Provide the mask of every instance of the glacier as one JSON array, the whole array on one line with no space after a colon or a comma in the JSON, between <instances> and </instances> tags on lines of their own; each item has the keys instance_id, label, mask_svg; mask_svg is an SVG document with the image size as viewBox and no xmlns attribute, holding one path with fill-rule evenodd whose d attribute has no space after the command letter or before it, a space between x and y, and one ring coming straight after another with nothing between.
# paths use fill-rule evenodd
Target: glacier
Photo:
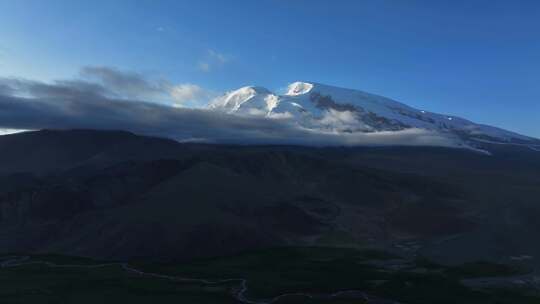
<instances>
[{"instance_id":1,"label":"glacier","mask_svg":"<svg viewBox=\"0 0 540 304\"><path fill-rule=\"evenodd\" d=\"M539 144L539 140L495 127L476 123L460 117L436 113L414 108L400 102L385 97L356 90L336 87L313 82L305 82L299 81L289 84L284 94L277 94L268 89L258 86L248 86L229 92L215 99L208 105L208 109L235 115L262 116L272 119L289 119L302 128L338 134L394 132L408 130L424 130L444 136L462 145L473 147L475 143L486 142L513 144Z\"/></svg>"}]
</instances>

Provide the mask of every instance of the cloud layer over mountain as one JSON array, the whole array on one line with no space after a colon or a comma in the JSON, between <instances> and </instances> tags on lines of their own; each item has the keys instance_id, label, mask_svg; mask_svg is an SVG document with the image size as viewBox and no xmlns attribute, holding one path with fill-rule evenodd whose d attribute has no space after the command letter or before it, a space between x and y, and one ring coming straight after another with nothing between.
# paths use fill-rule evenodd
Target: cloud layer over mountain
<instances>
[{"instance_id":1,"label":"cloud layer over mountain","mask_svg":"<svg viewBox=\"0 0 540 304\"><path fill-rule=\"evenodd\" d=\"M288 117L274 117L235 115L199 108L174 107L174 93L184 98L194 98L191 94L192 86L175 86L164 80L152 81L139 74L126 72L104 67L87 67L82 69L80 79L64 80L48 83L23 79L0 78L0 128L11 129L72 129L77 128L100 129L117 129L126 130L141 134L167 137L181 141L196 141L216 143L253 144L294 144L320 146L331 145L421 145L454 146L455 142L435 132L415 128L397 131L365 133L359 132L335 132L301 126ZM203 89L197 87L194 94L200 94ZM153 102L161 99L169 102ZM338 123L343 123L343 119L338 119Z\"/></svg>"}]
</instances>

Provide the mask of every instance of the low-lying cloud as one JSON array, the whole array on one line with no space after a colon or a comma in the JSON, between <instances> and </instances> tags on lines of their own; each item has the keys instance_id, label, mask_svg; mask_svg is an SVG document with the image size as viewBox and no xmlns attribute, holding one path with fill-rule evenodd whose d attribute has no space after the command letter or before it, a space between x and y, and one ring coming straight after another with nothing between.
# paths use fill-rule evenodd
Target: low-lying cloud
<instances>
[{"instance_id":1,"label":"low-lying cloud","mask_svg":"<svg viewBox=\"0 0 540 304\"><path fill-rule=\"evenodd\" d=\"M82 69L83 79L46 83L28 80L0 78L0 129L22 129L26 130L49 129L112 129L125 130L140 134L166 137L181 141L201 141L213 143L250 144L292 144L318 146L335 145L353 146L358 145L421 145L456 146L454 141L437 133L419 129L409 129L400 131L368 133L356 132L332 132L302 127L290 118L272 118L257 116L242 116L223 113L202 108L175 107L174 104L169 104L150 102L153 96L163 94L173 86L162 89L161 84L150 82L139 74L125 73L112 69L91 67ZM189 94L197 94L197 88L188 86L176 89L177 98L195 98ZM347 124L351 117L338 117L341 123Z\"/></svg>"}]
</instances>

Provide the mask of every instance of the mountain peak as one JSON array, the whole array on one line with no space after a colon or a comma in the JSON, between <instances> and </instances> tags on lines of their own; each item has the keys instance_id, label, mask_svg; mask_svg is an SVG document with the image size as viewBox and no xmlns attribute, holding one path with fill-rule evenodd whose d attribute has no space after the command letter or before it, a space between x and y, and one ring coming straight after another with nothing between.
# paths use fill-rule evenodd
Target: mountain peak
<instances>
[{"instance_id":1,"label":"mountain peak","mask_svg":"<svg viewBox=\"0 0 540 304\"><path fill-rule=\"evenodd\" d=\"M287 93L284 95L290 96L294 96L306 94L310 92L313 88L315 84L310 83L297 81L298 82L291 83L288 87Z\"/></svg>"},{"instance_id":2,"label":"mountain peak","mask_svg":"<svg viewBox=\"0 0 540 304\"><path fill-rule=\"evenodd\" d=\"M228 113L239 112L247 106L250 108L263 102L267 108L272 106L266 104L271 103L270 97L275 96L271 91L263 87L257 86L245 86L233 91L231 91L215 99L209 106L210 109L223 110Z\"/></svg>"},{"instance_id":3,"label":"mountain peak","mask_svg":"<svg viewBox=\"0 0 540 304\"><path fill-rule=\"evenodd\" d=\"M269 117L286 117L292 119L299 125L316 131L333 132L387 132L402 131L408 129L419 129L436 133L467 145L472 142L485 141L504 143L529 143L537 140L518 134L497 128L474 123L463 118L419 110L394 100L385 97L356 90L330 86L318 83L297 81L288 85L287 92L283 95L278 95L263 87L253 86L247 86L228 93L218 98L210 105L211 109L243 115L261 115Z\"/></svg>"}]
</instances>

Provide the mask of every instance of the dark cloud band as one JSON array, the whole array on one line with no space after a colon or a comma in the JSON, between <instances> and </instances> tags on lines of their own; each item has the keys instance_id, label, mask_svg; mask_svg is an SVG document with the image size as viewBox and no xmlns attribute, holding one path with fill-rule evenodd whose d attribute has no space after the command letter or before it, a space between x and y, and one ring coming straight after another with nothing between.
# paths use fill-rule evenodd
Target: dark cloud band
<instances>
[{"instance_id":1,"label":"dark cloud band","mask_svg":"<svg viewBox=\"0 0 540 304\"><path fill-rule=\"evenodd\" d=\"M205 109L179 108L140 100L135 97L144 96L153 86L135 74L121 75L118 71L103 69L86 69L82 72L102 75L98 83L86 80L61 81L50 84L26 80L0 79L0 128L23 129L72 129L76 128L95 129L111 129L126 130L141 134L167 137L181 141L200 140L218 143L255 144L293 144L323 146L328 145L422 145L455 146L453 140L433 132L417 129L411 129L395 132L361 133L334 133L301 127L290 119L282 118L249 117L220 113ZM129 89L134 98L117 97L118 88Z\"/></svg>"}]
</instances>

